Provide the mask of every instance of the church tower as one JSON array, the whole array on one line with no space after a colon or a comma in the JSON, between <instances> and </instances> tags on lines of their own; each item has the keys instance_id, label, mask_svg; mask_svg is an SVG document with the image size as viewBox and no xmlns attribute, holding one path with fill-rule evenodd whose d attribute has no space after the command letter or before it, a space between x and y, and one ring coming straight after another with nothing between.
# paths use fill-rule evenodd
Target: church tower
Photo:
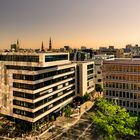
<instances>
[{"instance_id":1,"label":"church tower","mask_svg":"<svg viewBox=\"0 0 140 140\"><path fill-rule=\"evenodd\" d=\"M42 52L46 51L44 49L44 47L43 42L42 40L41 51Z\"/></svg>"},{"instance_id":2,"label":"church tower","mask_svg":"<svg viewBox=\"0 0 140 140\"><path fill-rule=\"evenodd\" d=\"M52 46L51 39L50 37L49 44L49 51L53 50L52 49Z\"/></svg>"},{"instance_id":3,"label":"church tower","mask_svg":"<svg viewBox=\"0 0 140 140\"><path fill-rule=\"evenodd\" d=\"M16 49L17 52L19 49L19 40L17 40Z\"/></svg>"}]
</instances>

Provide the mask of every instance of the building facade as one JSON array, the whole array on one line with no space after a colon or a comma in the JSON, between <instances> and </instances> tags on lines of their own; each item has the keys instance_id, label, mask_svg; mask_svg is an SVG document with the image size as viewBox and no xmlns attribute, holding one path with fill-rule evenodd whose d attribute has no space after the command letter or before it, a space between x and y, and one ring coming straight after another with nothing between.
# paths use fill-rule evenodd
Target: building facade
<instances>
[{"instance_id":1,"label":"building facade","mask_svg":"<svg viewBox=\"0 0 140 140\"><path fill-rule=\"evenodd\" d=\"M140 115L140 59L134 59L124 58L126 59L121 59L107 60L103 62L103 68L104 86L104 95L107 100L112 101L121 106L125 108L130 112Z\"/></svg>"},{"instance_id":2,"label":"building facade","mask_svg":"<svg viewBox=\"0 0 140 140\"><path fill-rule=\"evenodd\" d=\"M1 79L0 88L0 113L6 116L13 118L17 120L22 120L28 122L32 124L37 122L43 119L48 119L52 114L54 115L71 101L76 95L76 64L69 61L69 53L0 53L0 81Z\"/></svg>"},{"instance_id":3,"label":"building facade","mask_svg":"<svg viewBox=\"0 0 140 140\"><path fill-rule=\"evenodd\" d=\"M114 55L109 55L103 54L101 55L94 55L94 59L95 69L95 82L97 85L101 85L102 88L103 86L103 77L102 70L103 64L103 60L112 59L114 59Z\"/></svg>"},{"instance_id":4,"label":"building facade","mask_svg":"<svg viewBox=\"0 0 140 140\"><path fill-rule=\"evenodd\" d=\"M77 94L80 96L84 96L86 92L87 93L90 93L94 91L95 87L95 75L94 77L95 73L94 66L94 61L83 61L81 62L80 61L76 62L77 64Z\"/></svg>"}]
</instances>

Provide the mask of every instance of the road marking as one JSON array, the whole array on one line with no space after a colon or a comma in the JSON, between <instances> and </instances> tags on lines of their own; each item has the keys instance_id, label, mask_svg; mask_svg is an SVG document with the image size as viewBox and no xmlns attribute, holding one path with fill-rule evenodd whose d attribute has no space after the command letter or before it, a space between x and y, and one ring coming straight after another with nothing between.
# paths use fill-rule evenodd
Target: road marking
<instances>
[{"instance_id":1,"label":"road marking","mask_svg":"<svg viewBox=\"0 0 140 140\"><path fill-rule=\"evenodd\" d=\"M89 119L84 119L82 118L78 121L89 121Z\"/></svg>"},{"instance_id":2,"label":"road marking","mask_svg":"<svg viewBox=\"0 0 140 140\"><path fill-rule=\"evenodd\" d=\"M80 118L78 122L74 125L69 128L62 129L62 133L61 131L56 137L55 135L52 139L51 137L51 140L54 140L58 138L64 134L64 133L68 133L68 130L72 129L70 128L74 129L71 127L77 126L78 128L78 124L84 123L82 124L86 123L87 124L89 125L86 127L83 133L79 136L77 140L81 140L80 139L91 126L93 123L93 122L89 124L87 123L89 123L89 120L88 119L84 119ZM63 138L67 138L66 139L68 138L64 136ZM72 134L70 135L74 135L76 134ZM80 129L79 131L81 131Z\"/></svg>"},{"instance_id":3,"label":"road marking","mask_svg":"<svg viewBox=\"0 0 140 140\"><path fill-rule=\"evenodd\" d=\"M59 134L50 140L55 140L57 138L61 136L65 133L67 133L69 129L72 129L70 128L66 129L62 129L64 130ZM91 126L93 123L93 122L89 124L84 131L79 137L77 140L81 140L80 139ZM79 122L81 120L80 118ZM83 118L82 120L84 120ZM82 123L84 123L83 121ZM87 120L86 119L86 121L87 121ZM77 124L76 123L76 125L77 125ZM72 135L72 134L71 133L71 135ZM66 137L65 136L65 138L66 138Z\"/></svg>"},{"instance_id":4,"label":"road marking","mask_svg":"<svg viewBox=\"0 0 140 140\"><path fill-rule=\"evenodd\" d=\"M84 136L85 132L92 126L93 122L90 124L89 124L82 134L81 134L77 140L80 140L81 137Z\"/></svg>"},{"instance_id":5,"label":"road marking","mask_svg":"<svg viewBox=\"0 0 140 140\"><path fill-rule=\"evenodd\" d=\"M53 140L54 140L68 131L68 129L63 129L62 132L53 138L50 139Z\"/></svg>"}]
</instances>

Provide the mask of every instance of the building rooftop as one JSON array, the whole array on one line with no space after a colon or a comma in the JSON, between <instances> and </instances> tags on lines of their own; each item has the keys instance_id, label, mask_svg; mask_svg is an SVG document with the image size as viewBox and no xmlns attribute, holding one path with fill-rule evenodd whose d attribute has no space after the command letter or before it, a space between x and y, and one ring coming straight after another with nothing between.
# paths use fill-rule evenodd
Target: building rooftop
<instances>
[{"instance_id":1,"label":"building rooftop","mask_svg":"<svg viewBox=\"0 0 140 140\"><path fill-rule=\"evenodd\" d=\"M47 54L67 54L69 53L63 52L50 52L52 51L44 52L34 52L36 51L31 52L27 51L28 52L0 52L0 55L40 55L44 54L42 55Z\"/></svg>"},{"instance_id":2,"label":"building rooftop","mask_svg":"<svg viewBox=\"0 0 140 140\"><path fill-rule=\"evenodd\" d=\"M74 63L80 63L78 64L83 63L87 63L94 62L94 60L92 59L87 59L89 60L79 61L71 61Z\"/></svg>"},{"instance_id":3,"label":"building rooftop","mask_svg":"<svg viewBox=\"0 0 140 140\"><path fill-rule=\"evenodd\" d=\"M130 64L140 64L140 58L113 58L115 59L105 60L104 59L104 64L107 63L117 63Z\"/></svg>"}]
</instances>

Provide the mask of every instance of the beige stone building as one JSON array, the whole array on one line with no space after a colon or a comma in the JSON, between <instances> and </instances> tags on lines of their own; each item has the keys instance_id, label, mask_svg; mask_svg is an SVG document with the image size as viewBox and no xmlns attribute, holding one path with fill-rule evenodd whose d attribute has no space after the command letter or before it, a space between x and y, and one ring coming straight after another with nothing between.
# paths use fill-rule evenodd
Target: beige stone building
<instances>
[{"instance_id":1,"label":"beige stone building","mask_svg":"<svg viewBox=\"0 0 140 140\"><path fill-rule=\"evenodd\" d=\"M130 112L140 115L140 59L133 58L135 59L123 58L125 59L121 59L107 60L103 62L103 68L104 86L104 95L107 100L112 101L123 107L124 107Z\"/></svg>"},{"instance_id":2,"label":"beige stone building","mask_svg":"<svg viewBox=\"0 0 140 140\"><path fill-rule=\"evenodd\" d=\"M16 120L24 120L22 121L33 123L41 121L43 119L48 119L52 114L55 115L66 105L76 96L76 85L77 87L76 80L76 64L69 61L69 53L27 53L10 52L6 53L0 53L0 82L1 80L0 87L0 113L10 118L14 118Z\"/></svg>"},{"instance_id":3,"label":"beige stone building","mask_svg":"<svg viewBox=\"0 0 140 140\"><path fill-rule=\"evenodd\" d=\"M90 61L79 61L75 62L77 63L77 94L80 96L84 96L86 92L87 93L90 93L94 91L95 87L95 74L94 65L94 61L92 60Z\"/></svg>"},{"instance_id":4,"label":"beige stone building","mask_svg":"<svg viewBox=\"0 0 140 140\"><path fill-rule=\"evenodd\" d=\"M97 85L101 85L102 88L103 86L103 75L102 70L103 64L103 60L114 59L114 55L111 55L102 54L98 55L94 55L94 59L95 69L95 84Z\"/></svg>"}]
</instances>

